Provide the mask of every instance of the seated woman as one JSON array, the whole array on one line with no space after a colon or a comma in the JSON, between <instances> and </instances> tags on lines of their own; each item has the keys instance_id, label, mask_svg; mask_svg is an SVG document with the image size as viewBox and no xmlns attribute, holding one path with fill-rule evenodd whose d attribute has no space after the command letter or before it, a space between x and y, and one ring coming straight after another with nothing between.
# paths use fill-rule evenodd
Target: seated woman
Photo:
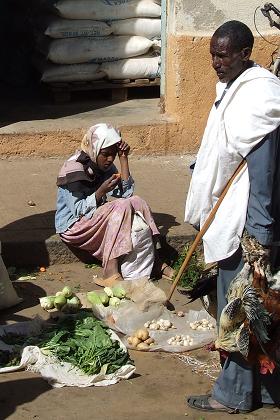
<instances>
[{"instance_id":1,"label":"seated woman","mask_svg":"<svg viewBox=\"0 0 280 420\"><path fill-rule=\"evenodd\" d=\"M82 140L81 149L68 159L63 165L59 173L57 181L58 190L57 203L57 209L55 219L56 231L65 243L89 252L93 256L102 262L103 272L103 279L95 280L96 284L104 286L110 286L123 279L120 270L120 259L131 252L133 248L131 234L133 218L136 212L140 212L151 231L153 239L158 237L159 233L148 205L144 200L137 196L133 196L134 182L129 172L128 156L130 149L129 145L123 141L119 132L109 124L98 124L91 127ZM155 268L157 272L172 278L173 270L166 264L162 264L155 252ZM120 164L121 176L113 162L118 154ZM107 195L117 198L107 203Z\"/></svg>"}]
</instances>

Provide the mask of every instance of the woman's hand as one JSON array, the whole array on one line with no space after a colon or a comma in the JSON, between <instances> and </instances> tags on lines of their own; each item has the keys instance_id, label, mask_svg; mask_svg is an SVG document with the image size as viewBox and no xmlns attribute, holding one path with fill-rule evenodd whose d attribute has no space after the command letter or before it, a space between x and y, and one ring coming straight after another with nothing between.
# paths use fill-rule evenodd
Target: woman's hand
<instances>
[{"instance_id":1,"label":"woman's hand","mask_svg":"<svg viewBox=\"0 0 280 420\"><path fill-rule=\"evenodd\" d=\"M120 158L123 157L127 157L130 151L130 147L127 143L122 140L117 144L118 150L118 155Z\"/></svg>"},{"instance_id":2,"label":"woman's hand","mask_svg":"<svg viewBox=\"0 0 280 420\"><path fill-rule=\"evenodd\" d=\"M99 202L102 198L104 196L109 192L113 190L117 185L120 180L120 174L113 174L112 176L102 183L100 187L96 190L95 194L96 198L96 201Z\"/></svg>"}]
</instances>

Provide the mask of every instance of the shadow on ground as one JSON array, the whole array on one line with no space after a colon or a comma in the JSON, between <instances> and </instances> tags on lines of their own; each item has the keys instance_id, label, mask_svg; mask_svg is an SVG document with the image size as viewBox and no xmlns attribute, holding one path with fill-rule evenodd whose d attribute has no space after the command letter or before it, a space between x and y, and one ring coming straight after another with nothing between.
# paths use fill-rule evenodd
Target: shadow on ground
<instances>
[{"instance_id":1,"label":"shadow on ground","mask_svg":"<svg viewBox=\"0 0 280 420\"><path fill-rule=\"evenodd\" d=\"M24 300L20 303L7 309L1 310L0 315L0 322L3 326L7 321L19 322L28 321L32 318L22 315L24 310L30 308L37 306L40 298L46 295L46 293L44 289L31 282L25 281L13 281L13 285L19 297L20 297ZM0 417L1 420L1 414Z\"/></svg>"},{"instance_id":2,"label":"shadow on ground","mask_svg":"<svg viewBox=\"0 0 280 420\"><path fill-rule=\"evenodd\" d=\"M9 380L0 383L0 419L2 420L6 419L12 415L16 411L17 407L32 401L36 399L40 395L50 390L51 388L46 381L40 378L27 378L23 379ZM30 413L30 418L35 418L34 413Z\"/></svg>"},{"instance_id":3,"label":"shadow on ground","mask_svg":"<svg viewBox=\"0 0 280 420\"><path fill-rule=\"evenodd\" d=\"M0 239L2 243L2 257L7 267L12 266L20 267L33 266L47 266L54 262L52 260L52 255L56 256L61 252L67 254L67 248L81 261L85 263L92 263L96 261L87 253L65 245L61 243L60 238L55 233L54 221L55 211L53 210L47 212L33 215L15 221L5 226L0 229ZM170 261L177 257L177 251L167 243L166 237L171 227L180 225L174 216L166 213L153 213L154 217L162 238L162 252L169 256Z\"/></svg>"}]
</instances>

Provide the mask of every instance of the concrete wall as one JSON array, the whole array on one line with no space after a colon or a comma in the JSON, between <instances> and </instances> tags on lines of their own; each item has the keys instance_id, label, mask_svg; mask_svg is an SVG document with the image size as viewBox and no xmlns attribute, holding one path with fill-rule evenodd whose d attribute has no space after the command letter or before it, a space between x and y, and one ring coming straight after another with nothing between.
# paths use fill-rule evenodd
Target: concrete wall
<instances>
[{"instance_id":1,"label":"concrete wall","mask_svg":"<svg viewBox=\"0 0 280 420\"><path fill-rule=\"evenodd\" d=\"M217 27L228 20L239 20L247 24L255 34L255 43L252 58L263 66L268 67L271 61L271 54L276 49L275 45L271 45L263 40L257 33L254 27L254 11L259 6L263 6L264 2L249 0L237 0L229 2L222 0L168 0L167 5L167 38L165 88L165 112L177 119L181 136L172 142L174 148L176 143L176 152L195 152L199 145L210 107L215 95L216 76L211 66L211 58L209 52L209 43L212 34ZM276 45L279 37L279 31L270 29L268 20L257 10L255 20L259 32ZM274 4L280 7L280 4Z\"/></svg>"}]
</instances>

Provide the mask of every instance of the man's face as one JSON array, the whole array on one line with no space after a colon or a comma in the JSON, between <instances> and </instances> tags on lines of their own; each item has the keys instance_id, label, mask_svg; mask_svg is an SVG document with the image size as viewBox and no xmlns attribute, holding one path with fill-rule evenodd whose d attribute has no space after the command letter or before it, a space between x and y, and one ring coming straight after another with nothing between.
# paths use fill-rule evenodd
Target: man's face
<instances>
[{"instance_id":1,"label":"man's face","mask_svg":"<svg viewBox=\"0 0 280 420\"><path fill-rule=\"evenodd\" d=\"M210 44L210 53L212 57L212 65L217 74L220 81L224 83L227 83L232 80L240 74L247 68L246 66L250 56L250 50L246 48L238 52L233 50L231 45L231 41L229 37L212 37Z\"/></svg>"}]
</instances>

